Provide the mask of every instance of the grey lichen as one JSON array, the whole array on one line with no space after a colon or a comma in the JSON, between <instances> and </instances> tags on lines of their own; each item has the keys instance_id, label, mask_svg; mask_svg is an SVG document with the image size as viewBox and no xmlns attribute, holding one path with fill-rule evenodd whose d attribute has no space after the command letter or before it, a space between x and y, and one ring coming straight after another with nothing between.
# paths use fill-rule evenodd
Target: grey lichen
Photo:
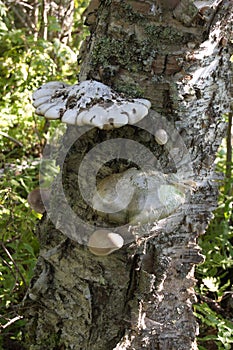
<instances>
[{"instance_id":1,"label":"grey lichen","mask_svg":"<svg viewBox=\"0 0 233 350\"><path fill-rule=\"evenodd\" d=\"M137 57L136 52L138 48L136 44L131 37L123 41L115 38L103 37L96 42L95 47L92 53L92 63L95 65L100 65L105 66L111 64L111 61L114 61L114 64L119 64L126 67L130 68L133 62L137 62ZM129 45L131 46L131 50L126 50Z\"/></svg>"},{"instance_id":2,"label":"grey lichen","mask_svg":"<svg viewBox=\"0 0 233 350\"><path fill-rule=\"evenodd\" d=\"M126 95L127 96L131 96L135 98L139 97L144 95L144 92L143 87L136 83L124 81L125 82L120 82L119 80L116 85L118 91Z\"/></svg>"},{"instance_id":3,"label":"grey lichen","mask_svg":"<svg viewBox=\"0 0 233 350\"><path fill-rule=\"evenodd\" d=\"M123 1L122 2L121 7L123 11L127 18L128 18L129 22L134 23L142 22L144 19L144 18L143 14L140 13L135 11L132 6L132 5Z\"/></svg>"},{"instance_id":4,"label":"grey lichen","mask_svg":"<svg viewBox=\"0 0 233 350\"><path fill-rule=\"evenodd\" d=\"M176 41L179 40L183 40L184 38L184 33L183 33L175 28L170 26L163 27L153 24L147 24L145 27L145 32L150 42L153 43L153 47L157 47L157 42L163 41L171 43Z\"/></svg>"}]
</instances>

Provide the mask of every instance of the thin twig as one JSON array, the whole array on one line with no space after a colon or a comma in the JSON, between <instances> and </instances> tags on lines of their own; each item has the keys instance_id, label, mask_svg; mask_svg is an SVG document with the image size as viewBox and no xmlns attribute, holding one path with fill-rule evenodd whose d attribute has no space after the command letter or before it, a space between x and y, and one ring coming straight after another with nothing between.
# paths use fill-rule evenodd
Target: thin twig
<instances>
[{"instance_id":1,"label":"thin twig","mask_svg":"<svg viewBox=\"0 0 233 350\"><path fill-rule=\"evenodd\" d=\"M1 257L3 264L5 264L9 269L13 276L15 280L17 280L17 276L16 275L12 269L11 265L9 264L8 263L3 257Z\"/></svg>"},{"instance_id":2,"label":"thin twig","mask_svg":"<svg viewBox=\"0 0 233 350\"><path fill-rule=\"evenodd\" d=\"M23 147L23 144L19 141L7 134L7 133L0 131L0 135L7 138L18 145L18 146Z\"/></svg>"},{"instance_id":3,"label":"thin twig","mask_svg":"<svg viewBox=\"0 0 233 350\"><path fill-rule=\"evenodd\" d=\"M19 235L15 236L10 239L8 239L6 240L7 244L8 244L20 239L21 237L22 236Z\"/></svg>"},{"instance_id":4,"label":"thin twig","mask_svg":"<svg viewBox=\"0 0 233 350\"><path fill-rule=\"evenodd\" d=\"M19 316L19 315L15 317L7 322L5 325L1 325L1 328L5 329L6 328L20 319L24 318L22 317L24 316Z\"/></svg>"},{"instance_id":5,"label":"thin twig","mask_svg":"<svg viewBox=\"0 0 233 350\"><path fill-rule=\"evenodd\" d=\"M25 27L25 22L28 29L29 27L30 31L32 28L30 18L28 15L27 18L23 17L15 7L12 7L12 10L16 16ZM25 13L24 14L25 16Z\"/></svg>"},{"instance_id":6,"label":"thin twig","mask_svg":"<svg viewBox=\"0 0 233 350\"><path fill-rule=\"evenodd\" d=\"M15 267L15 268L19 274L25 286L27 287L27 284L25 279L18 267L15 261L8 250L5 246L3 242L0 243L3 249L11 261Z\"/></svg>"}]
</instances>

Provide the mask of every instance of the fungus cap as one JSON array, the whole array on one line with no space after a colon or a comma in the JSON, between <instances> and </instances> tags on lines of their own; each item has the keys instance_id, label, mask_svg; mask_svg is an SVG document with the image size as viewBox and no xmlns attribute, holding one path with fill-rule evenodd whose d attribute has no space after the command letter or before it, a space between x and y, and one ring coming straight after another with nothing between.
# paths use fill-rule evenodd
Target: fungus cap
<instances>
[{"instance_id":1,"label":"fungus cap","mask_svg":"<svg viewBox=\"0 0 233 350\"><path fill-rule=\"evenodd\" d=\"M155 137L154 135L155 140L159 145L163 145L167 143L168 139L168 135L166 131L163 129L159 129L155 131Z\"/></svg>"},{"instance_id":2,"label":"fungus cap","mask_svg":"<svg viewBox=\"0 0 233 350\"><path fill-rule=\"evenodd\" d=\"M37 188L33 190L28 194L27 200L31 209L32 209L38 213L43 214L46 210L46 206L49 206L50 197L51 191L50 193L50 189L46 188Z\"/></svg>"},{"instance_id":3,"label":"fungus cap","mask_svg":"<svg viewBox=\"0 0 233 350\"><path fill-rule=\"evenodd\" d=\"M102 230L97 230L91 235L87 245L88 245L89 250L94 254L100 256L105 256L110 254L116 250L120 249L123 246L124 242L122 236L116 233L110 232L106 230L100 229Z\"/></svg>"},{"instance_id":4,"label":"fungus cap","mask_svg":"<svg viewBox=\"0 0 233 350\"><path fill-rule=\"evenodd\" d=\"M48 119L58 119L67 124L82 126L87 125L93 126L102 129L111 129L118 128L127 124L133 125L140 121L147 115L151 105L150 101L142 98L135 99L127 98L113 90L108 85L92 80L88 80L71 86L61 82L49 82L43 85L32 94L33 105L36 109L36 113Z\"/></svg>"}]
</instances>

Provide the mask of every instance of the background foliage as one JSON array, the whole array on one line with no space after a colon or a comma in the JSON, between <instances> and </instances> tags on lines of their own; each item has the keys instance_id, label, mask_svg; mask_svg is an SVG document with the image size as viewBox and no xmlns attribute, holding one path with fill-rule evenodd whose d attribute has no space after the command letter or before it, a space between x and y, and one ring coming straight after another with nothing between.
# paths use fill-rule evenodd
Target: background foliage
<instances>
[{"instance_id":1,"label":"background foliage","mask_svg":"<svg viewBox=\"0 0 233 350\"><path fill-rule=\"evenodd\" d=\"M48 122L35 116L31 103L31 92L48 80L61 80L74 84L78 71L77 56L80 45L87 32L82 23L82 13L88 4L89 0L63 1L74 5L73 23L71 37L65 41L58 35L63 29L57 17L51 14L47 16L50 37L46 36L43 24L44 4L52 1L0 1L0 129L0 207L0 324L1 330L0 349L23 349L24 338L23 329L24 322L19 313L18 308L27 290L32 274L39 248L37 240L33 232L40 215L30 209L26 199L29 192L38 186L39 163L46 140L56 126L56 122ZM231 128L231 116L229 116L229 128L228 137L218 153L217 170L225 174L225 180L221 183L219 205L208 231L200 240L206 259L205 263L199 266L196 273L198 302L195 306L195 311L200 324L199 350L231 349L233 345L233 294L232 287L233 255L232 243L233 239L232 204L232 182L231 177L232 161L230 132ZM31 11L35 9L37 5L36 16L30 22L26 20Z\"/></svg>"},{"instance_id":2,"label":"background foliage","mask_svg":"<svg viewBox=\"0 0 233 350\"><path fill-rule=\"evenodd\" d=\"M56 126L56 122L47 123L43 118L35 117L31 102L31 93L47 80L60 80L72 83L76 82L78 73L77 56L80 45L87 32L82 23L82 13L88 4L88 1L74 1L73 30L74 34L66 44L57 38L57 31L61 30L60 24L56 18L49 16L48 27L55 36L45 39L42 31L43 5L44 1L39 1L38 14L34 28L26 22L26 18L34 2L30 1L0 1L0 131L0 190L0 332L0 349L23 349L23 327L24 321L20 318L18 307L26 292L31 278L39 249L37 240L33 233L37 221L40 215L30 209L27 202L27 194L39 185L39 167L41 155L47 138ZM20 22L16 13L26 17L24 22ZM71 1L65 1L66 5Z\"/></svg>"},{"instance_id":3,"label":"background foliage","mask_svg":"<svg viewBox=\"0 0 233 350\"><path fill-rule=\"evenodd\" d=\"M232 156L232 113L227 116L228 127L227 136L220 148L218 154L216 161L216 171L223 175L223 179L220 183L219 200L218 207L206 233L199 239L199 243L202 248L206 258L204 264L198 266L196 270L196 276L198 280L196 291L197 290L198 302L195 306L196 315L200 323L199 350L233 349L233 292L232 288L233 276L233 224L232 207L233 203Z\"/></svg>"}]
</instances>

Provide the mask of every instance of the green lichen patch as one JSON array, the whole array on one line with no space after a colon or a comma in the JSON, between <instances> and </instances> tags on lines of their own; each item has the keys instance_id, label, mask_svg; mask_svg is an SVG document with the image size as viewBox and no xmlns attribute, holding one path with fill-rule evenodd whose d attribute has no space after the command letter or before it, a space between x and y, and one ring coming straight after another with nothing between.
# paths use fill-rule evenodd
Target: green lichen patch
<instances>
[{"instance_id":1,"label":"green lichen patch","mask_svg":"<svg viewBox=\"0 0 233 350\"><path fill-rule=\"evenodd\" d=\"M121 1L120 4L121 2L120 7L118 3L117 14L118 18L125 18L131 23L136 23L142 21L143 21L144 17L141 13L137 12L133 9L132 5L127 2L127 4L125 1Z\"/></svg>"},{"instance_id":2,"label":"green lichen patch","mask_svg":"<svg viewBox=\"0 0 233 350\"><path fill-rule=\"evenodd\" d=\"M108 37L104 37L99 39L96 43L95 47L92 54L92 64L95 65L107 66L108 65L119 65L128 68L131 72L132 67L136 65L135 69L138 69L138 47L137 43L127 40L120 40L113 38Z\"/></svg>"},{"instance_id":3,"label":"green lichen patch","mask_svg":"<svg viewBox=\"0 0 233 350\"><path fill-rule=\"evenodd\" d=\"M160 43L161 46L161 41L163 41L169 43L179 42L184 40L187 41L187 38L184 38L184 33L183 33L175 28L170 26L162 27L164 26L158 26L154 24L147 24L145 27L145 32L150 42L157 46L157 43Z\"/></svg>"},{"instance_id":4,"label":"green lichen patch","mask_svg":"<svg viewBox=\"0 0 233 350\"><path fill-rule=\"evenodd\" d=\"M118 91L125 94L126 96L130 96L135 98L144 96L144 90L138 85L140 84L132 83L128 82L128 83L124 81L121 82L119 81L116 86L117 90Z\"/></svg>"}]
</instances>

